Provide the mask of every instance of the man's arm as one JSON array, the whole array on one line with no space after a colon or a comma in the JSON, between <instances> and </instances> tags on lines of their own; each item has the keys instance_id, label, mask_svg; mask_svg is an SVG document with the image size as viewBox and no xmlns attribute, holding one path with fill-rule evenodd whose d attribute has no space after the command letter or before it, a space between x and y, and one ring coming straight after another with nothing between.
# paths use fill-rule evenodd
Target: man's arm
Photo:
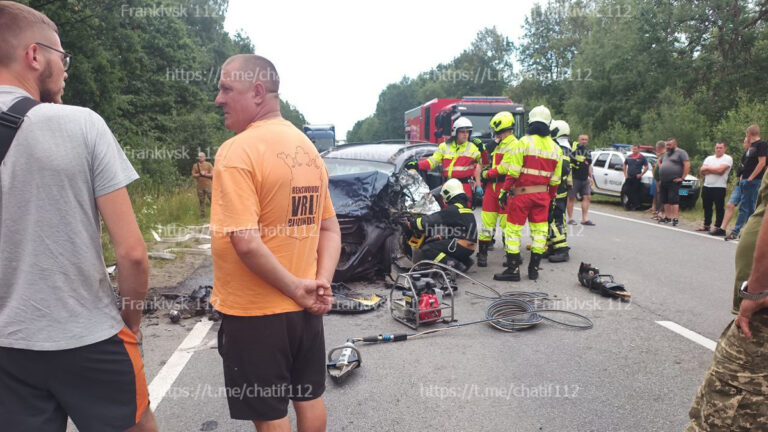
<instances>
[{"instance_id":1,"label":"man's arm","mask_svg":"<svg viewBox=\"0 0 768 432\"><path fill-rule=\"evenodd\" d=\"M330 304L330 284L326 281L317 281L298 278L284 268L280 262L262 241L258 229L236 231L229 234L231 242L240 260L255 274L267 283L281 291L285 295L291 298L300 306L314 313L318 309Z\"/></svg>"},{"instance_id":2,"label":"man's arm","mask_svg":"<svg viewBox=\"0 0 768 432\"><path fill-rule=\"evenodd\" d=\"M317 272L316 279L324 281L330 285L340 256L341 246L341 234L339 224L335 216L321 221L320 234L317 253L318 253Z\"/></svg>"},{"instance_id":3,"label":"man's arm","mask_svg":"<svg viewBox=\"0 0 768 432\"><path fill-rule=\"evenodd\" d=\"M641 174L640 173L640 178L642 178L648 170L648 167L649 165L646 159L643 156L642 160L643 164L643 170Z\"/></svg>"},{"instance_id":4,"label":"man's arm","mask_svg":"<svg viewBox=\"0 0 768 432\"><path fill-rule=\"evenodd\" d=\"M475 174L476 185L481 185L482 183L482 179L481 174L482 170L482 166L480 163L476 163Z\"/></svg>"},{"instance_id":5,"label":"man's arm","mask_svg":"<svg viewBox=\"0 0 768 432\"><path fill-rule=\"evenodd\" d=\"M684 161L683 162L683 172L680 178L680 182L684 181L690 170L690 161L686 161L688 160Z\"/></svg>"},{"instance_id":6,"label":"man's arm","mask_svg":"<svg viewBox=\"0 0 768 432\"><path fill-rule=\"evenodd\" d=\"M759 294L768 290L768 217L763 216L761 225L756 243L752 266L747 285L747 291L751 294ZM758 300L742 299L739 313L736 319L736 325L742 330L746 337L751 339L752 335L749 326L749 321L752 315L756 312L763 309L768 308L768 297Z\"/></svg>"},{"instance_id":7,"label":"man's arm","mask_svg":"<svg viewBox=\"0 0 768 432\"><path fill-rule=\"evenodd\" d=\"M757 165L748 179L750 181L755 179L766 165L766 157L764 156L759 156Z\"/></svg>"},{"instance_id":8,"label":"man's arm","mask_svg":"<svg viewBox=\"0 0 768 432\"><path fill-rule=\"evenodd\" d=\"M198 169L199 164L195 164L192 168L192 176L195 178L197 178L201 176L201 174Z\"/></svg>"},{"instance_id":9,"label":"man's arm","mask_svg":"<svg viewBox=\"0 0 768 432\"><path fill-rule=\"evenodd\" d=\"M628 178L628 164L626 160L625 159L623 166L623 172L625 179Z\"/></svg>"},{"instance_id":10,"label":"man's arm","mask_svg":"<svg viewBox=\"0 0 768 432\"><path fill-rule=\"evenodd\" d=\"M141 317L148 287L148 262L146 246L136 220L127 189L124 187L96 198L96 204L109 233L115 251L118 269L118 286L122 301L122 307L121 316L127 327L139 338Z\"/></svg>"},{"instance_id":11,"label":"man's arm","mask_svg":"<svg viewBox=\"0 0 768 432\"><path fill-rule=\"evenodd\" d=\"M717 175L723 175L732 166L728 164L722 164L716 168L708 169L708 173L713 173Z\"/></svg>"}]
</instances>

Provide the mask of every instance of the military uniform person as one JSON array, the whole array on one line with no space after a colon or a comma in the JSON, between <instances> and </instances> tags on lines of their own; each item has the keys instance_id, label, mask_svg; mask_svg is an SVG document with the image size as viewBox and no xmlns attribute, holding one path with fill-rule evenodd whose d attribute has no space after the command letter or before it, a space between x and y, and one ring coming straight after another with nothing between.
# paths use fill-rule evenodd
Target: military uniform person
<instances>
[{"instance_id":1,"label":"military uniform person","mask_svg":"<svg viewBox=\"0 0 768 432\"><path fill-rule=\"evenodd\" d=\"M763 222L768 200L768 173L763 179L759 194L757 208L743 229L735 260L736 270L734 301L734 308L739 310L739 317L728 325L721 335L711 364L689 412L690 421L685 432L714 431L768 431L768 300L749 300L749 304L741 305L742 300L739 290L743 282L756 280L754 273L759 272L761 289L768 284L765 269L768 262L753 262L760 232L767 229L768 221ZM748 338L736 323L744 318L745 306L759 308L749 319L749 329L753 338ZM765 257L766 233L761 236L759 257Z\"/></svg>"}]
</instances>

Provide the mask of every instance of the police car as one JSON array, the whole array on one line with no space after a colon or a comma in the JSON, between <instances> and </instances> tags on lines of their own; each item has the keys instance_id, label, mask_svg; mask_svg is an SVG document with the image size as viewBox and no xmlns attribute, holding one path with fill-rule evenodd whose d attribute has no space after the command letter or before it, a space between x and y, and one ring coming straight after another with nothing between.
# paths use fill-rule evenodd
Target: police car
<instances>
[{"instance_id":1,"label":"police car","mask_svg":"<svg viewBox=\"0 0 768 432\"><path fill-rule=\"evenodd\" d=\"M630 153L623 144L613 148L599 149L591 152L593 174L591 181L593 194L620 197L622 204L626 207L628 203L628 197L623 187L625 180L623 170L625 159ZM692 208L700 196L700 183L699 179L689 174L683 181L679 191L681 208ZM641 203L650 206L653 199L652 185L653 181L652 167L656 162L657 157L654 153L641 152L649 163L649 168L641 180L642 186Z\"/></svg>"}]
</instances>

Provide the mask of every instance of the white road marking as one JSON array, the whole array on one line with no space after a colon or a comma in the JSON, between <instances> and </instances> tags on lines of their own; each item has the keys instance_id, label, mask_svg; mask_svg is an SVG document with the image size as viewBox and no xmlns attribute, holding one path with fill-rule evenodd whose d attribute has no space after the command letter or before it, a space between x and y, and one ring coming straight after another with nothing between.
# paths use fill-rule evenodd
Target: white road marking
<instances>
[{"instance_id":1,"label":"white road marking","mask_svg":"<svg viewBox=\"0 0 768 432\"><path fill-rule=\"evenodd\" d=\"M656 323L682 336L707 348L711 350L711 351L715 351L716 346L716 342L688 329L670 321L656 321Z\"/></svg>"},{"instance_id":2,"label":"white road marking","mask_svg":"<svg viewBox=\"0 0 768 432\"><path fill-rule=\"evenodd\" d=\"M622 220L643 224L659 228L671 230L688 234L698 236L712 240L717 240L724 243L723 237L719 236L714 236L707 234L687 230L653 222L644 221L633 218L625 217L603 212L591 210L587 213L610 217ZM738 240L732 240L725 243L738 244ZM575 207L573 210L581 212L581 209Z\"/></svg>"},{"instance_id":3,"label":"white road marking","mask_svg":"<svg viewBox=\"0 0 768 432\"><path fill-rule=\"evenodd\" d=\"M194 348L200 344L212 326L214 322L204 318L202 321L198 322L178 347L149 385L150 408L154 411L162 400L195 351Z\"/></svg>"}]
</instances>

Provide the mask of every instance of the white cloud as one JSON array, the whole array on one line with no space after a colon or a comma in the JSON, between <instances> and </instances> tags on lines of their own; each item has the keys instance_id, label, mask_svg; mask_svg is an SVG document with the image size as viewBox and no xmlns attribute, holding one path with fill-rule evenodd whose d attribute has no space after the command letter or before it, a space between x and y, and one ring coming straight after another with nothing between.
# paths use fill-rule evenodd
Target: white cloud
<instances>
[{"instance_id":1,"label":"white cloud","mask_svg":"<svg viewBox=\"0 0 768 432\"><path fill-rule=\"evenodd\" d=\"M335 123L339 138L343 138L355 122L373 114L380 94L387 84L398 81L404 76L412 77L441 63L448 62L470 45L480 29L493 26L516 43L522 34L522 24L534 1L499 2L484 1L462 2L437 2L394 0L388 2L304 1L268 1L230 0L225 26L230 33L241 30L252 39L257 54L267 57L274 63L281 77L281 97L297 107L311 123Z\"/></svg>"}]
</instances>

